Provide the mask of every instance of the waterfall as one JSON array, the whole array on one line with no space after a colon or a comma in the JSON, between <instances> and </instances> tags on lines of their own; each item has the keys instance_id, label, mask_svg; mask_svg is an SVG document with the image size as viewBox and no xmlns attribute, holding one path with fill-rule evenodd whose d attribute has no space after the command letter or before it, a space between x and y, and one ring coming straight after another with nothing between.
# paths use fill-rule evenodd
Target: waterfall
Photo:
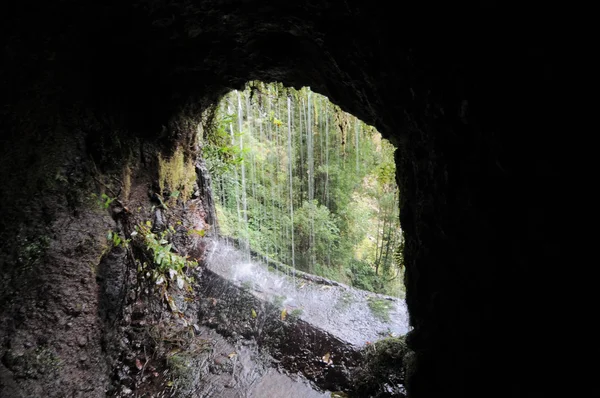
<instances>
[{"instance_id":1,"label":"waterfall","mask_svg":"<svg viewBox=\"0 0 600 398\"><path fill-rule=\"evenodd\" d=\"M325 106L325 156L326 162L325 190L325 205L330 209L329 192L329 139L329 114L328 112L329 108L326 101ZM328 243L327 260L327 264L329 268L331 265L331 242Z\"/></svg>"},{"instance_id":2,"label":"waterfall","mask_svg":"<svg viewBox=\"0 0 600 398\"><path fill-rule=\"evenodd\" d=\"M325 110L326 117L325 120L325 152L326 162L325 191L325 204L328 208L330 207L329 196L329 185L328 187L329 181L329 122L328 107L326 103Z\"/></svg>"},{"instance_id":3,"label":"waterfall","mask_svg":"<svg viewBox=\"0 0 600 398\"><path fill-rule=\"evenodd\" d=\"M358 119L356 119L355 124L355 140L356 160L356 169L357 177L359 174L359 169L360 171L359 162L359 129L360 123Z\"/></svg>"},{"instance_id":4,"label":"waterfall","mask_svg":"<svg viewBox=\"0 0 600 398\"><path fill-rule=\"evenodd\" d=\"M246 178L245 177L245 159L243 159L241 163L241 188L243 211L243 217L244 235L242 240L244 246L244 250L247 254L248 260L250 256L249 246L247 207ZM239 144L240 154L244 153L243 152L243 116L241 99L241 95L239 91L236 91L238 100L238 108Z\"/></svg>"},{"instance_id":5,"label":"waterfall","mask_svg":"<svg viewBox=\"0 0 600 398\"><path fill-rule=\"evenodd\" d=\"M288 95L287 99L288 121L288 157L289 179L289 197L290 201L289 205L290 209L291 229L291 256L292 268L295 272L295 259L294 224L293 199L293 184L292 161L292 138L291 115L291 99ZM294 271L294 279L295 277L295 273Z\"/></svg>"},{"instance_id":6,"label":"waterfall","mask_svg":"<svg viewBox=\"0 0 600 398\"><path fill-rule=\"evenodd\" d=\"M234 167L234 175L235 179L234 183L235 189L235 194L237 214L237 224L240 228L242 224L242 219L240 205L240 198L238 180L239 182L239 175L237 167ZM234 131L232 123L229 123L229 129L231 137L231 146L233 147L235 144L235 138ZM230 115L234 113L229 103L228 105L228 114Z\"/></svg>"},{"instance_id":7,"label":"waterfall","mask_svg":"<svg viewBox=\"0 0 600 398\"><path fill-rule=\"evenodd\" d=\"M309 270L313 273L315 264L314 251L314 212L313 208L314 192L314 163L313 132L313 127L311 117L311 92L309 88L307 99L307 107L306 111L307 117L307 146L308 168L308 198L310 213L309 250L310 260Z\"/></svg>"},{"instance_id":8,"label":"waterfall","mask_svg":"<svg viewBox=\"0 0 600 398\"><path fill-rule=\"evenodd\" d=\"M213 179L221 232L236 238L247 259L255 254L269 261L277 261L289 265L289 274L295 269L323 275L333 275L346 283L363 283L354 275L374 264L392 264L396 238L395 216L390 211L392 174L389 157L390 145L371 133L375 131L308 88L297 90L284 88L280 85L252 82L252 91L232 91L219 106L219 122L214 141L205 153L213 158L209 164Z\"/></svg>"}]
</instances>

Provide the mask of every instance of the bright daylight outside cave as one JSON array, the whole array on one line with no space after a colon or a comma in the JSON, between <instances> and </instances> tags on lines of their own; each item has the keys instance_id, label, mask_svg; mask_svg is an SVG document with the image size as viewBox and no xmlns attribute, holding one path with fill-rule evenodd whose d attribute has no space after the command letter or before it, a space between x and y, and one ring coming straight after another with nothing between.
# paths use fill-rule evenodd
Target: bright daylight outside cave
<instances>
[{"instance_id":1,"label":"bright daylight outside cave","mask_svg":"<svg viewBox=\"0 0 600 398\"><path fill-rule=\"evenodd\" d=\"M381 137L377 130L344 111L307 87L298 90L275 83L249 82L244 90L230 92L205 113L200 145L207 179L211 181L214 208L210 217L213 223L202 232L206 244L206 270L201 280L204 293L215 300L207 311L209 324L227 336L250 337L289 371L300 373L316 387L343 397L348 391L365 396L387 393L404 396L402 356L407 352L402 339L408 329L403 280L403 235L399 223L399 192L397 187L393 145Z\"/></svg>"}]
</instances>

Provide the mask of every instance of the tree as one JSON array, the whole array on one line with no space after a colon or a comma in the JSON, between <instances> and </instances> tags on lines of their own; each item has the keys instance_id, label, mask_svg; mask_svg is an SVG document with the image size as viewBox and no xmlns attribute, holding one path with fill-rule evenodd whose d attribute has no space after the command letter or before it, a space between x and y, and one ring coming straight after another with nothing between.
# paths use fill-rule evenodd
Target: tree
<instances>
[{"instance_id":1,"label":"tree","mask_svg":"<svg viewBox=\"0 0 600 398\"><path fill-rule=\"evenodd\" d=\"M395 181L394 147L382 138L377 131L306 88L295 90L281 85L251 82L253 89L228 94L213 110L212 124L204 141L204 154L215 182L215 198L219 208L220 222L227 224L223 231L245 242L256 252L302 269L373 291L385 292L399 267L396 254L401 238L398 216L398 191Z\"/></svg>"}]
</instances>

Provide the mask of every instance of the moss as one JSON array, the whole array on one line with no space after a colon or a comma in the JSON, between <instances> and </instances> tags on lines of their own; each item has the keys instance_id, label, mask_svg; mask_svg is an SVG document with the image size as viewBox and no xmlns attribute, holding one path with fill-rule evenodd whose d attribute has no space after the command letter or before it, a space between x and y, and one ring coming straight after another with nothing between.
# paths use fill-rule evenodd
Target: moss
<instances>
[{"instance_id":1,"label":"moss","mask_svg":"<svg viewBox=\"0 0 600 398\"><path fill-rule=\"evenodd\" d=\"M380 299L373 297L368 297L368 305L373 315L377 318L385 322L390 322L390 318L389 313L393 306L393 304L391 301L384 299Z\"/></svg>"},{"instance_id":2,"label":"moss","mask_svg":"<svg viewBox=\"0 0 600 398\"><path fill-rule=\"evenodd\" d=\"M7 367L13 371L17 377L28 378L37 378L43 374L50 374L58 371L62 367L62 362L53 350L45 346L41 346L34 349L30 349L19 355L12 350L8 350L3 359Z\"/></svg>"},{"instance_id":3,"label":"moss","mask_svg":"<svg viewBox=\"0 0 600 398\"><path fill-rule=\"evenodd\" d=\"M19 251L18 261L20 265L27 269L31 268L38 263L44 255L48 247L50 240L48 236L40 235L42 236L37 236L31 239L25 238Z\"/></svg>"},{"instance_id":4,"label":"moss","mask_svg":"<svg viewBox=\"0 0 600 398\"><path fill-rule=\"evenodd\" d=\"M126 165L123 170L123 186L122 197L124 201L127 201L131 192L131 176L132 172L130 166Z\"/></svg>"},{"instance_id":5,"label":"moss","mask_svg":"<svg viewBox=\"0 0 600 398\"><path fill-rule=\"evenodd\" d=\"M363 358L363 366L359 368L354 375L355 384L354 389L355 396L367 396L374 397L385 396L400 397L404 396L404 383L406 371L405 359L409 353L404 336L399 337L391 337L380 340L366 347L362 352Z\"/></svg>"},{"instance_id":6,"label":"moss","mask_svg":"<svg viewBox=\"0 0 600 398\"><path fill-rule=\"evenodd\" d=\"M279 309L283 306L283 303L286 298L285 296L275 296L272 301L273 306Z\"/></svg>"},{"instance_id":7,"label":"moss","mask_svg":"<svg viewBox=\"0 0 600 398\"><path fill-rule=\"evenodd\" d=\"M242 289L246 290L250 290L253 289L254 285L252 281L248 280L244 281L243 281L241 285Z\"/></svg>"},{"instance_id":8,"label":"moss","mask_svg":"<svg viewBox=\"0 0 600 398\"><path fill-rule=\"evenodd\" d=\"M175 199L180 196L185 200L191 196L196 177L194 162L191 159L185 160L183 150L178 147L172 157L164 159L160 153L158 158L159 168L159 177L158 181L161 194L168 190L170 194L171 198Z\"/></svg>"}]
</instances>

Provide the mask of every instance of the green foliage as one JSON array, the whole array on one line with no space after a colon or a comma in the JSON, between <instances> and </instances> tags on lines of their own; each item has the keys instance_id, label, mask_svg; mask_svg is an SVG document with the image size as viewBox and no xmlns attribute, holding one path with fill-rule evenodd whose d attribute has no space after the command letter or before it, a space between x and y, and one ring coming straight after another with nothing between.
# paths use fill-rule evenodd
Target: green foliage
<instances>
[{"instance_id":1,"label":"green foliage","mask_svg":"<svg viewBox=\"0 0 600 398\"><path fill-rule=\"evenodd\" d=\"M244 281L243 281L241 285L242 289L246 290L250 290L253 289L254 285L252 281L248 280Z\"/></svg>"},{"instance_id":2,"label":"green foliage","mask_svg":"<svg viewBox=\"0 0 600 398\"><path fill-rule=\"evenodd\" d=\"M45 346L38 346L38 347L27 349L23 352L17 353L12 349L8 349L2 361L20 378L29 378L36 379L43 375L52 374L58 372L64 363L52 348Z\"/></svg>"},{"instance_id":3,"label":"green foliage","mask_svg":"<svg viewBox=\"0 0 600 398\"><path fill-rule=\"evenodd\" d=\"M130 241L130 239L122 239L118 233L111 230L109 230L107 234L107 239L109 243L110 244L114 247L127 247Z\"/></svg>"},{"instance_id":4,"label":"green foliage","mask_svg":"<svg viewBox=\"0 0 600 398\"><path fill-rule=\"evenodd\" d=\"M158 168L159 176L158 181L161 196L167 188L171 199L175 199L180 196L185 200L189 198L193 191L193 187L196 180L196 175L194 163L191 159L185 160L183 150L178 147L172 157L164 159L159 153L158 158L159 167Z\"/></svg>"},{"instance_id":5,"label":"green foliage","mask_svg":"<svg viewBox=\"0 0 600 398\"><path fill-rule=\"evenodd\" d=\"M151 231L152 223L148 221L144 224L140 224L136 226L136 230L132 234L133 237L139 237L148 251L152 253L154 268L152 272L153 279L157 285L169 284L176 281L178 288L183 288L185 283L190 281L185 272L189 269L196 267L198 263L172 252L172 245L167 238L170 231L164 231L158 235Z\"/></svg>"},{"instance_id":6,"label":"green foliage","mask_svg":"<svg viewBox=\"0 0 600 398\"><path fill-rule=\"evenodd\" d=\"M215 107L211 125L207 127L203 150L206 161L213 178L213 186L220 232L248 243L255 252L305 271L375 292L400 294L402 287L397 277L400 267L398 252L401 241L398 208L399 195L395 180L394 147L370 127L306 88L300 90L288 89L279 84L252 83L253 91L231 92ZM288 119L288 95L291 99L290 119ZM237 109L240 101L243 109Z\"/></svg>"},{"instance_id":7,"label":"green foliage","mask_svg":"<svg viewBox=\"0 0 600 398\"><path fill-rule=\"evenodd\" d=\"M393 303L390 301L385 299L381 299L373 297L370 297L366 300L368 301L368 305L373 315L379 319L385 322L390 322L390 318L389 313L393 307Z\"/></svg>"},{"instance_id":8,"label":"green foliage","mask_svg":"<svg viewBox=\"0 0 600 398\"><path fill-rule=\"evenodd\" d=\"M273 306L277 308L278 309L282 308L283 304L283 303L286 298L285 296L281 296L277 295L273 297L272 302Z\"/></svg>"},{"instance_id":9,"label":"green foliage","mask_svg":"<svg viewBox=\"0 0 600 398\"><path fill-rule=\"evenodd\" d=\"M25 269L29 269L38 264L43 257L50 243L50 237L43 235L32 238L25 238L20 244L17 260L19 265Z\"/></svg>"},{"instance_id":10,"label":"green foliage","mask_svg":"<svg viewBox=\"0 0 600 398\"><path fill-rule=\"evenodd\" d=\"M190 229L187 231L188 235L196 235L200 237L204 237L206 233L207 232L203 229L197 230L199 229Z\"/></svg>"},{"instance_id":11,"label":"green foliage","mask_svg":"<svg viewBox=\"0 0 600 398\"><path fill-rule=\"evenodd\" d=\"M111 203L117 198L115 197L111 198L111 197L104 193L102 193L99 197L97 194L93 193L92 192L91 196L96 202L101 209L106 210L110 207Z\"/></svg>"}]
</instances>

